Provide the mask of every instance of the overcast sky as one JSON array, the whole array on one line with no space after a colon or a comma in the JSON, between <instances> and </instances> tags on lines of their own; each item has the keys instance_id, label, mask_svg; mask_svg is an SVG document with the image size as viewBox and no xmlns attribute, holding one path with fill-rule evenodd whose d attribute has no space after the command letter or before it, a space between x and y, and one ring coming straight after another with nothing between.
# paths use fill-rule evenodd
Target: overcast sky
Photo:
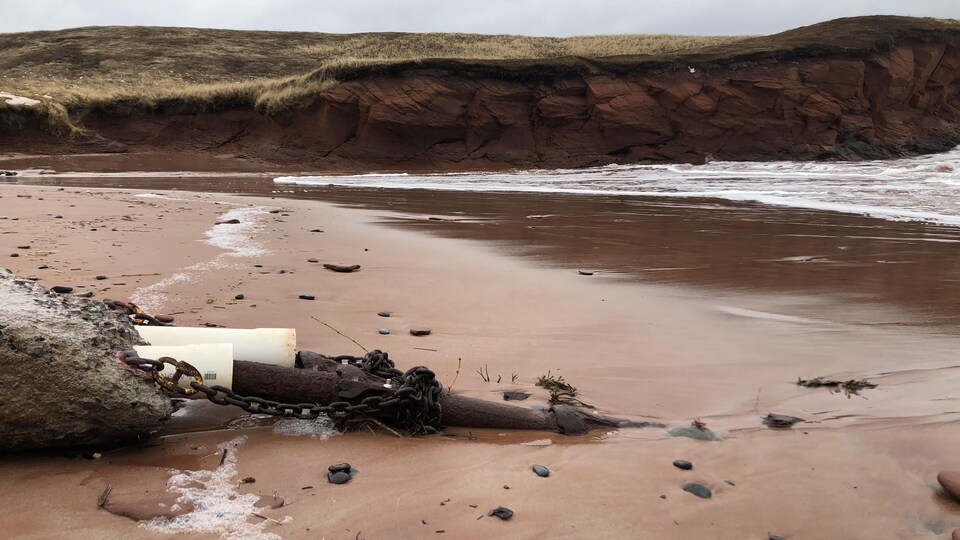
<instances>
[{"instance_id":1,"label":"overcast sky","mask_svg":"<svg viewBox=\"0 0 960 540\"><path fill-rule=\"evenodd\" d=\"M466 0L72 0L0 0L0 32L59 29L95 25L145 25L243 29L314 31L344 33L384 31L500 33L561 36L621 33L661 33L710 35L767 34L838 17L877 14L896 14L960 19L960 0Z\"/></svg>"}]
</instances>

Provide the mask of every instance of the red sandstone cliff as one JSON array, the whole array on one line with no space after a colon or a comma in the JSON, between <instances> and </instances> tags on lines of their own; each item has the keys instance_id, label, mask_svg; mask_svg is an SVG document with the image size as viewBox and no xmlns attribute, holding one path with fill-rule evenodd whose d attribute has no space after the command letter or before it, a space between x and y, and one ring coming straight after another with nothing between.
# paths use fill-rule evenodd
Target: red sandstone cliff
<instances>
[{"instance_id":1,"label":"red sandstone cliff","mask_svg":"<svg viewBox=\"0 0 960 540\"><path fill-rule=\"evenodd\" d=\"M747 160L790 159L872 158L946 150L960 143L960 32L956 26L934 31L927 28L890 32L870 45L821 47L811 43L783 50L720 55L703 54L660 60L614 59L567 59L553 67L534 62L499 71L488 63L440 61L398 65L356 73L306 108L268 117L244 106L213 112L111 110L77 111L83 125L103 138L92 141L65 141L44 133L34 122L0 129L2 151L139 151L150 150L231 153L314 168L385 169L420 168L452 169L577 166L644 161L703 162L706 158Z\"/></svg>"}]
</instances>

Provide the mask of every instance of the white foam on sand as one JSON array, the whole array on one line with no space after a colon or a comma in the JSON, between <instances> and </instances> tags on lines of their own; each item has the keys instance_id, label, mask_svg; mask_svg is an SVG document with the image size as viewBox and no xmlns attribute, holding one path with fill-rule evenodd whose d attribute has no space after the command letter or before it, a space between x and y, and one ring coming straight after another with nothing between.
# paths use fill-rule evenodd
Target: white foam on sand
<instances>
[{"instance_id":1,"label":"white foam on sand","mask_svg":"<svg viewBox=\"0 0 960 540\"><path fill-rule=\"evenodd\" d=\"M41 103L41 101L4 92L0 92L0 99L5 99L6 104L16 106L23 106L32 107Z\"/></svg>"},{"instance_id":2,"label":"white foam on sand","mask_svg":"<svg viewBox=\"0 0 960 540\"><path fill-rule=\"evenodd\" d=\"M237 447L247 441L247 436L240 436L217 446L219 452L227 451L221 466L214 470L178 471L168 481L167 491L178 495L177 505L193 504L193 511L171 519L159 517L139 522L140 526L153 532L170 534L201 533L220 534L221 540L280 540L281 536L263 530L272 521L264 520L257 523L249 523L248 518L262 509L255 506L260 498L257 494L240 494L238 490ZM286 517L278 522L282 524L292 522L292 518Z\"/></svg>"},{"instance_id":3,"label":"white foam on sand","mask_svg":"<svg viewBox=\"0 0 960 540\"><path fill-rule=\"evenodd\" d=\"M148 286L137 289L129 298L148 313L160 310L170 298L166 290L175 285L196 280L208 273L238 265L233 259L239 258L264 256L270 253L265 246L256 240L256 235L263 227L262 218L269 214L269 207L245 207L230 210L219 217L220 222L238 219L241 223L215 225L204 232L205 239L200 241L227 251L210 261L201 262L181 269L170 276Z\"/></svg>"},{"instance_id":4,"label":"white foam on sand","mask_svg":"<svg viewBox=\"0 0 960 540\"><path fill-rule=\"evenodd\" d=\"M340 434L332 421L325 415L321 415L317 418L312 420L290 419L284 419L280 420L274 424L273 430L275 434L285 436L308 436L325 440L332 436Z\"/></svg>"}]
</instances>

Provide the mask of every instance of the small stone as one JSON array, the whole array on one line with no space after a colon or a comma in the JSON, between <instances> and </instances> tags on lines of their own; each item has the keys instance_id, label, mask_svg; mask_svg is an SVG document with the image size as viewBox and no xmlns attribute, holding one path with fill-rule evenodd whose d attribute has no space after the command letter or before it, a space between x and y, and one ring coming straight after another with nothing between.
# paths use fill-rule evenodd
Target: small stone
<instances>
[{"instance_id":1,"label":"small stone","mask_svg":"<svg viewBox=\"0 0 960 540\"><path fill-rule=\"evenodd\" d=\"M503 520L509 520L513 516L514 512L506 507L501 506L494 509L489 512L488 516L495 516Z\"/></svg>"},{"instance_id":2,"label":"small stone","mask_svg":"<svg viewBox=\"0 0 960 540\"><path fill-rule=\"evenodd\" d=\"M75 294L75 297L80 298L90 298L95 294L91 291L86 291L84 292Z\"/></svg>"},{"instance_id":3,"label":"small stone","mask_svg":"<svg viewBox=\"0 0 960 540\"><path fill-rule=\"evenodd\" d=\"M348 472L339 471L337 472L332 472L328 473L328 482L335 484L345 484L351 480L351 476Z\"/></svg>"},{"instance_id":4,"label":"small stone","mask_svg":"<svg viewBox=\"0 0 960 540\"><path fill-rule=\"evenodd\" d=\"M97 280L106 280L108 276L104 275L98 275L94 277Z\"/></svg>"},{"instance_id":5,"label":"small stone","mask_svg":"<svg viewBox=\"0 0 960 540\"><path fill-rule=\"evenodd\" d=\"M246 484L251 483L255 483L256 479L252 476L248 476L240 480L241 483Z\"/></svg>"},{"instance_id":6,"label":"small stone","mask_svg":"<svg viewBox=\"0 0 960 540\"><path fill-rule=\"evenodd\" d=\"M238 294L234 296L235 300L242 300L245 298L244 294Z\"/></svg>"},{"instance_id":7,"label":"small stone","mask_svg":"<svg viewBox=\"0 0 960 540\"><path fill-rule=\"evenodd\" d=\"M594 275L594 273L595 272L579 270L578 273L579 275L590 276Z\"/></svg>"},{"instance_id":8,"label":"small stone","mask_svg":"<svg viewBox=\"0 0 960 540\"><path fill-rule=\"evenodd\" d=\"M352 265L348 265L334 264L324 263L323 267L332 271L342 273L351 273L360 270L361 266L356 264Z\"/></svg>"},{"instance_id":9,"label":"small stone","mask_svg":"<svg viewBox=\"0 0 960 540\"><path fill-rule=\"evenodd\" d=\"M380 311L379 313L378 311L378 316L383 317L390 317L391 315L392 314L388 311Z\"/></svg>"},{"instance_id":10,"label":"small stone","mask_svg":"<svg viewBox=\"0 0 960 540\"><path fill-rule=\"evenodd\" d=\"M13 252L15 253L11 253L10 256L11 257L15 258L20 256L19 253Z\"/></svg>"},{"instance_id":11,"label":"small stone","mask_svg":"<svg viewBox=\"0 0 960 540\"><path fill-rule=\"evenodd\" d=\"M72 292L74 288L67 286L58 285L51 288L52 291L59 294L67 294Z\"/></svg>"},{"instance_id":12,"label":"small stone","mask_svg":"<svg viewBox=\"0 0 960 540\"><path fill-rule=\"evenodd\" d=\"M794 424L805 421L801 418L773 413L768 413L768 415L763 418L763 423L772 428L791 428Z\"/></svg>"},{"instance_id":13,"label":"small stone","mask_svg":"<svg viewBox=\"0 0 960 540\"><path fill-rule=\"evenodd\" d=\"M537 464L532 467L532 469L538 476L543 477L547 477L551 474L548 468L542 465Z\"/></svg>"},{"instance_id":14,"label":"small stone","mask_svg":"<svg viewBox=\"0 0 960 540\"><path fill-rule=\"evenodd\" d=\"M307 262L314 263L318 263L319 261L318 259L314 258L309 258L308 257Z\"/></svg>"},{"instance_id":15,"label":"small stone","mask_svg":"<svg viewBox=\"0 0 960 540\"><path fill-rule=\"evenodd\" d=\"M215 225L234 224L239 224L241 220L237 219L232 219L228 220L215 223Z\"/></svg>"},{"instance_id":16,"label":"small stone","mask_svg":"<svg viewBox=\"0 0 960 540\"><path fill-rule=\"evenodd\" d=\"M63 217L63 216L58 214L53 217L56 219L62 219Z\"/></svg>"},{"instance_id":17,"label":"small stone","mask_svg":"<svg viewBox=\"0 0 960 540\"><path fill-rule=\"evenodd\" d=\"M390 334L390 330L387 328L379 328L378 330L379 334L383 335L387 335Z\"/></svg>"},{"instance_id":18,"label":"small stone","mask_svg":"<svg viewBox=\"0 0 960 540\"><path fill-rule=\"evenodd\" d=\"M410 334L414 336L426 336L431 334L431 330L429 329L410 329Z\"/></svg>"},{"instance_id":19,"label":"small stone","mask_svg":"<svg viewBox=\"0 0 960 540\"><path fill-rule=\"evenodd\" d=\"M779 535L768 533L768 540L786 540L785 538Z\"/></svg>"},{"instance_id":20,"label":"small stone","mask_svg":"<svg viewBox=\"0 0 960 540\"><path fill-rule=\"evenodd\" d=\"M300 294L297 298L304 300L315 300L315 296L314 295L306 294Z\"/></svg>"},{"instance_id":21,"label":"small stone","mask_svg":"<svg viewBox=\"0 0 960 540\"><path fill-rule=\"evenodd\" d=\"M254 264L253 266L256 268L261 268L264 266L261 264Z\"/></svg>"},{"instance_id":22,"label":"small stone","mask_svg":"<svg viewBox=\"0 0 960 540\"><path fill-rule=\"evenodd\" d=\"M45 264L41 264L43 265L38 266L38 269L48 269L49 267L49 266Z\"/></svg>"},{"instance_id":23,"label":"small stone","mask_svg":"<svg viewBox=\"0 0 960 540\"><path fill-rule=\"evenodd\" d=\"M731 486L736 486L735 482L734 482L730 480L724 480L725 483Z\"/></svg>"},{"instance_id":24,"label":"small stone","mask_svg":"<svg viewBox=\"0 0 960 540\"><path fill-rule=\"evenodd\" d=\"M18 248L16 249L27 250L31 248L31 246L29 245L21 245L16 247Z\"/></svg>"},{"instance_id":25,"label":"small stone","mask_svg":"<svg viewBox=\"0 0 960 540\"><path fill-rule=\"evenodd\" d=\"M285 271L287 270L281 269L276 273L280 274L284 274L288 273Z\"/></svg>"},{"instance_id":26,"label":"small stone","mask_svg":"<svg viewBox=\"0 0 960 540\"><path fill-rule=\"evenodd\" d=\"M328 471L332 473L339 472L345 472L349 473L351 469L351 465L348 463L339 463L341 464L336 464L328 466Z\"/></svg>"},{"instance_id":27,"label":"small stone","mask_svg":"<svg viewBox=\"0 0 960 540\"><path fill-rule=\"evenodd\" d=\"M689 461L685 460L673 460L673 465L678 468L685 470L690 470L693 468L693 464Z\"/></svg>"},{"instance_id":28,"label":"small stone","mask_svg":"<svg viewBox=\"0 0 960 540\"><path fill-rule=\"evenodd\" d=\"M320 229L312 229L308 232L315 233L322 233L325 232Z\"/></svg>"},{"instance_id":29,"label":"small stone","mask_svg":"<svg viewBox=\"0 0 960 540\"><path fill-rule=\"evenodd\" d=\"M158 321L162 323L168 324L173 323L175 319L173 316L167 315L156 315L155 318Z\"/></svg>"},{"instance_id":30,"label":"small stone","mask_svg":"<svg viewBox=\"0 0 960 540\"><path fill-rule=\"evenodd\" d=\"M687 492L701 498L708 499L712 497L712 493L709 488L699 483L691 482L684 485L682 489Z\"/></svg>"},{"instance_id":31,"label":"small stone","mask_svg":"<svg viewBox=\"0 0 960 540\"><path fill-rule=\"evenodd\" d=\"M937 479L940 484L943 488L945 492L952 496L955 500L960 501L960 472L956 471L943 471L938 474Z\"/></svg>"},{"instance_id":32,"label":"small stone","mask_svg":"<svg viewBox=\"0 0 960 540\"><path fill-rule=\"evenodd\" d=\"M507 401L522 401L528 399L530 396L530 394L525 392L519 391L503 391L503 399Z\"/></svg>"}]
</instances>

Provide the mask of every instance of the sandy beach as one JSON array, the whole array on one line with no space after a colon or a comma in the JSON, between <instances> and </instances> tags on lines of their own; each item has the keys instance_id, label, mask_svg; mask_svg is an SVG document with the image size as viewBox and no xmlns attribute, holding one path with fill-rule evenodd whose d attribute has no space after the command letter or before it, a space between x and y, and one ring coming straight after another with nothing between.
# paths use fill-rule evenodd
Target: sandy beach
<instances>
[{"instance_id":1,"label":"sandy beach","mask_svg":"<svg viewBox=\"0 0 960 540\"><path fill-rule=\"evenodd\" d=\"M135 446L104 450L96 461L58 453L6 456L0 462L0 491L9 495L0 509L0 525L22 538L161 538L168 535L97 508L97 499L109 483L118 499L163 497L171 470L213 471L221 459L217 446L246 435L234 448L237 475L225 484L238 493L280 496L286 504L230 526L237 537L328 538L769 538L943 538L960 525L960 507L940 494L936 473L959 468L957 331L953 244L924 238L955 239L953 229L809 212L802 216L747 205L660 207L608 198L499 197L477 194L425 194L354 190L278 193L266 179L40 179L43 186L0 182L0 265L48 286L67 285L100 299L133 300L151 313L173 315L180 326L296 327L299 348L333 355L364 352L329 326L369 348L386 349L401 368L424 364L457 393L499 401L504 390L524 390L534 395L521 406L546 404L547 393L533 383L546 372L561 375L603 414L682 427L698 417L726 440L716 443L669 437L664 429L622 429L583 437L461 429L455 437L397 438L385 431L361 431L326 437L276 434L271 422L202 402L191 403L163 432ZM867 378L879 385L858 397L799 387L794 381L819 376L840 379ZM359 472L347 486L327 484L327 465L350 462ZM760 420L770 411L807 419L790 430L770 430ZM712 499L698 499L680 488L693 480L713 489ZM362 264L361 272L341 275L321 268L324 263ZM485 515L499 505L516 512L509 522ZM182 538L219 538L221 533L193 531ZM192 193L191 189L235 190L246 194ZM531 472L534 463L550 467L548 479ZM691 472L673 467L676 458L694 462ZM429 337L408 335L415 326L433 329ZM475 370L486 367L495 382L484 382ZM704 242L703 230L718 232L716 242ZM815 236L827 230L843 231L826 240Z\"/></svg>"}]
</instances>

